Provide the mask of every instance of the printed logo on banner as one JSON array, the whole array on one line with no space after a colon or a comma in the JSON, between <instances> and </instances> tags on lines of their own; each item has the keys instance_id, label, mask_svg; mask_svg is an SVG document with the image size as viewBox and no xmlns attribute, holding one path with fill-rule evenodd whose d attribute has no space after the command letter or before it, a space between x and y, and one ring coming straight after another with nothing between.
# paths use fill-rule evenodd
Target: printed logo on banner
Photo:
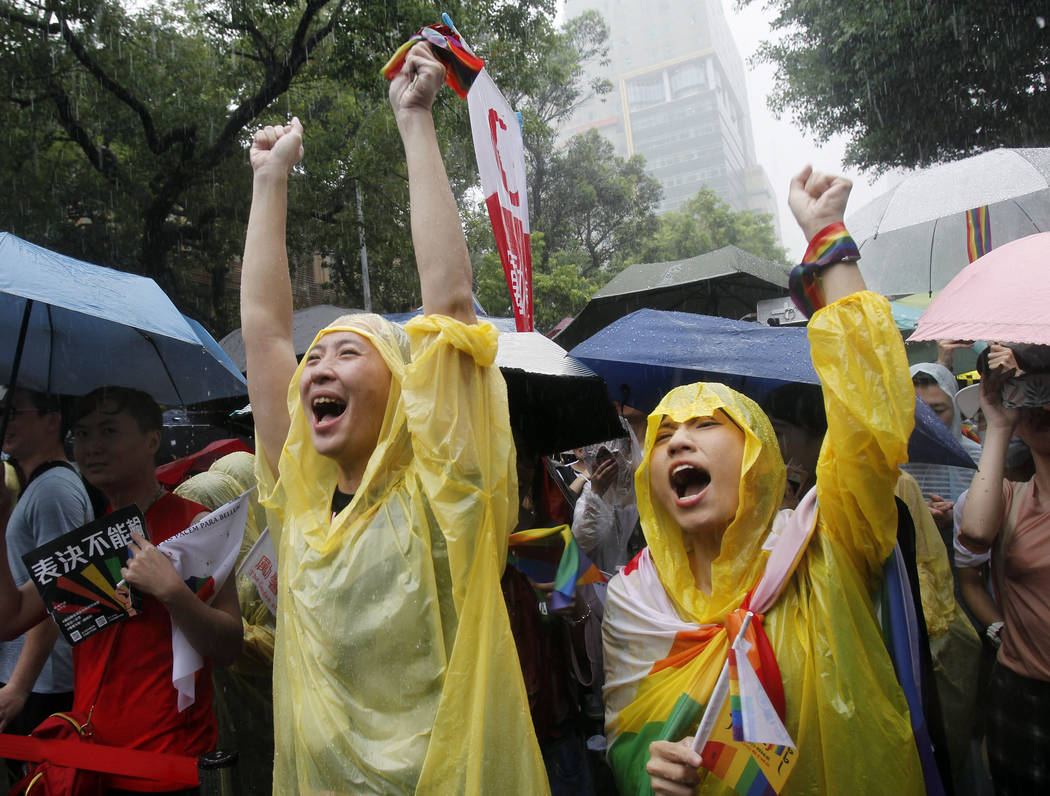
<instances>
[{"instance_id":1,"label":"printed logo on banner","mask_svg":"<svg viewBox=\"0 0 1050 796\"><path fill-rule=\"evenodd\" d=\"M137 614L141 609L141 596L122 579L121 570L128 558L132 532L146 536L144 519L137 506L132 505L114 512L63 535L22 556L28 571L47 609L69 643L74 645L111 625Z\"/></svg>"},{"instance_id":2,"label":"printed logo on banner","mask_svg":"<svg viewBox=\"0 0 1050 796\"><path fill-rule=\"evenodd\" d=\"M481 180L498 250L511 295L518 331L533 331L532 270L524 149L520 126L515 113L486 72L482 69L468 95L472 134Z\"/></svg>"},{"instance_id":3,"label":"printed logo on banner","mask_svg":"<svg viewBox=\"0 0 1050 796\"><path fill-rule=\"evenodd\" d=\"M246 575L254 583L260 598L275 617L277 612L278 581L277 558L273 543L267 527L260 535L256 542L237 568L237 576Z\"/></svg>"},{"instance_id":4,"label":"printed logo on banner","mask_svg":"<svg viewBox=\"0 0 1050 796\"><path fill-rule=\"evenodd\" d=\"M513 173L516 160L510 159L509 166L512 170L512 178L509 182L500 151L500 141L499 130L508 131L508 126L495 109L489 108L489 125L493 149L503 185L507 193L510 204L514 207L520 207L520 192L513 190L512 185L518 185L518 175Z\"/></svg>"}]
</instances>

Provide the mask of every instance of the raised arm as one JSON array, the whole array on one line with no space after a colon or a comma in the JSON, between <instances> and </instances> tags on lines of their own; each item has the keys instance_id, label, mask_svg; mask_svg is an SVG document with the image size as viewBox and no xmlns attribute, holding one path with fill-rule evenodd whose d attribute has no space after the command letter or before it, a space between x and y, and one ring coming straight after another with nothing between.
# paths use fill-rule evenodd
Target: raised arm
<instances>
[{"instance_id":1,"label":"raised arm","mask_svg":"<svg viewBox=\"0 0 1050 796\"><path fill-rule=\"evenodd\" d=\"M287 188L289 171L303 157L302 128L297 117L288 126L266 127L256 133L249 154L254 173L253 193L242 264L241 287L241 324L246 354L248 387L256 429L257 446L261 449L275 474L290 422L286 403L287 389L297 365L292 337L292 297L286 245Z\"/></svg>"},{"instance_id":2,"label":"raised arm","mask_svg":"<svg viewBox=\"0 0 1050 796\"><path fill-rule=\"evenodd\" d=\"M968 549L985 550L993 544L1001 528L1004 511L1004 485L1005 461L1010 441L1018 420L1018 410L1003 407L1001 401L1001 388L1006 377L1013 374L1013 369L992 371L982 379L980 404L987 424L978 470L972 481L963 509L959 535L962 542ZM993 345L993 352L1004 347Z\"/></svg>"},{"instance_id":3,"label":"raised arm","mask_svg":"<svg viewBox=\"0 0 1050 796\"><path fill-rule=\"evenodd\" d=\"M808 241L812 241L819 232L829 225L843 222L845 209L852 186L851 181L843 177L816 172L808 165L791 180L789 191L789 206ZM855 292L866 290L866 285L856 262L841 262L825 268L821 275L824 295L827 305Z\"/></svg>"},{"instance_id":4,"label":"raised arm","mask_svg":"<svg viewBox=\"0 0 1050 796\"><path fill-rule=\"evenodd\" d=\"M391 81L389 95L405 150L409 182L412 237L417 262L424 314L444 314L469 324L476 322L472 294L472 270L457 206L449 185L437 140L431 108L435 97L444 81L445 68L433 55L428 44L420 42L410 51L401 70Z\"/></svg>"},{"instance_id":5,"label":"raised arm","mask_svg":"<svg viewBox=\"0 0 1050 796\"><path fill-rule=\"evenodd\" d=\"M835 259L857 254L843 227L827 227L841 224L851 184L843 178L818 174L808 167L793 179L788 203L811 244L806 258L818 275L807 295L814 305L828 305L813 315L808 330L814 366L821 380L829 428L818 460L816 485L823 528L848 553L858 571L870 576L878 572L896 540L897 516L894 495L900 464L907 460L907 441L913 426L915 397L909 376L903 344L886 300L869 292L855 263Z\"/></svg>"}]
</instances>

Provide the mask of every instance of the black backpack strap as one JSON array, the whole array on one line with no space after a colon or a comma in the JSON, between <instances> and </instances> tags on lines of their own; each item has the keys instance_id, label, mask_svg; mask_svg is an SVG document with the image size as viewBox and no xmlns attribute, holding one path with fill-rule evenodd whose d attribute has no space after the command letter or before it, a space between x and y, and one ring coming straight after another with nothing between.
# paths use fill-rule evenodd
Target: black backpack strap
<instances>
[{"instance_id":1,"label":"black backpack strap","mask_svg":"<svg viewBox=\"0 0 1050 796\"><path fill-rule=\"evenodd\" d=\"M41 464L33 471L23 488L23 492L33 480L48 471L57 467L62 467L73 472L81 482L87 494L96 518L102 517L106 513L108 506L108 501L99 489L87 481L72 463L64 460L53 460Z\"/></svg>"},{"instance_id":2,"label":"black backpack strap","mask_svg":"<svg viewBox=\"0 0 1050 796\"><path fill-rule=\"evenodd\" d=\"M30 474L26 483L26 488L37 478L49 470L59 467L65 468L73 472L79 476L79 472L76 469L70 462L63 460L52 460L41 464Z\"/></svg>"}]
</instances>

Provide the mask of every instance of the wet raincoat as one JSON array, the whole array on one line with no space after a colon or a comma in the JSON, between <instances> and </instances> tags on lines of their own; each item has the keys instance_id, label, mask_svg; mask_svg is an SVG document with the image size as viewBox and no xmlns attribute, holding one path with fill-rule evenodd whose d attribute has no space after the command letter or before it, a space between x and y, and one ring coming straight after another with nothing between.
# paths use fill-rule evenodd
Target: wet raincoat
<instances>
[{"instance_id":1,"label":"wet raincoat","mask_svg":"<svg viewBox=\"0 0 1050 796\"><path fill-rule=\"evenodd\" d=\"M885 298L860 292L818 311L808 325L813 358L824 392L829 427L817 468L817 528L779 597L762 621L782 676L786 708L786 728L798 746L798 759L783 792L793 794L922 794L923 780L905 702L884 644L871 599L885 561L895 544L897 525L894 489L913 422L914 396L902 343ZM606 717L609 757L622 794L650 793L645 766L651 740L677 740L696 731L696 719L687 727L664 726L676 702L695 682L702 685L691 696L701 707L709 698L731 640L721 627L762 575L768 555L764 548L784 493L785 472L772 427L756 404L721 384L693 384L672 390L649 417L644 460L636 476L639 510L651 560L667 598L657 594L651 604L667 603L668 628L679 622L683 630L670 635L642 622L635 605L625 599L632 566L611 581L605 615ZM745 431L738 512L723 536L720 553L712 565L712 593L707 596L695 586L681 530L651 496L650 460L657 427L664 416L680 422L722 409ZM724 783L710 772L702 780L698 793L731 793Z\"/></svg>"},{"instance_id":2,"label":"wet raincoat","mask_svg":"<svg viewBox=\"0 0 1050 796\"><path fill-rule=\"evenodd\" d=\"M287 391L291 426L280 460L277 484L260 455L257 473L278 555L279 589L274 675L275 744L274 793L546 793L548 788L499 582L517 507L516 475L505 384L494 362L498 332L489 324L466 325L441 315L422 316L409 322L405 333L377 315L344 316L320 333L351 330L371 340L393 375L379 440L352 502L333 518L330 505L337 478L337 464L315 452L298 395L301 363Z\"/></svg>"}]
</instances>

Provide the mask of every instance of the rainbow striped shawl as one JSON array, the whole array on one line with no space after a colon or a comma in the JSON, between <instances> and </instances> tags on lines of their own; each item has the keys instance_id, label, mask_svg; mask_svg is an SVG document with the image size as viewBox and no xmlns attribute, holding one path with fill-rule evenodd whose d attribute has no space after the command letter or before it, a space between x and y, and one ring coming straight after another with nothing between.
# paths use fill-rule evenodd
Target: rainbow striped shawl
<instances>
[{"instance_id":1,"label":"rainbow striped shawl","mask_svg":"<svg viewBox=\"0 0 1050 796\"><path fill-rule=\"evenodd\" d=\"M699 625L681 620L663 586L647 547L610 582L603 629L606 671L606 732L609 745L609 758L622 794L651 794L650 780L645 770L651 741L677 740L694 733L723 669L727 669L729 649L749 609L757 615L744 635L751 647L746 656L783 721L784 695L775 656L762 628L761 617L773 605L801 558L817 524L816 490L811 490L795 512L779 514L770 537L776 539L762 577L740 608L727 616L723 624ZM771 783L764 773L783 764L789 771L795 750L736 741L721 714L730 715L730 700L725 700L719 712L718 730L712 733L703 751L704 765L730 787L747 796L778 792L783 780Z\"/></svg>"}]
</instances>

